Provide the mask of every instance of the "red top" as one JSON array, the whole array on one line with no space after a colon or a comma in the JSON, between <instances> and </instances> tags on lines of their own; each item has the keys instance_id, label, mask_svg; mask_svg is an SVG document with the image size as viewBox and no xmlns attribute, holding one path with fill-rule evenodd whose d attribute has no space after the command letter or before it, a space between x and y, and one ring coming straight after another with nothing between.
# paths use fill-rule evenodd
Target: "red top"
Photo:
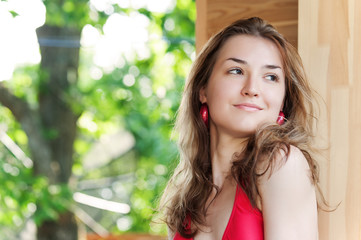
<instances>
[{"instance_id":1,"label":"red top","mask_svg":"<svg viewBox=\"0 0 361 240\"><path fill-rule=\"evenodd\" d=\"M251 203L247 196L241 187L237 186L236 194L234 203L231 215L224 233L222 239L223 240L229 240L233 239L242 240L264 240L263 223L263 217L261 212L257 209L252 207ZM176 234L173 240L194 240L184 238L177 233Z\"/></svg>"}]
</instances>

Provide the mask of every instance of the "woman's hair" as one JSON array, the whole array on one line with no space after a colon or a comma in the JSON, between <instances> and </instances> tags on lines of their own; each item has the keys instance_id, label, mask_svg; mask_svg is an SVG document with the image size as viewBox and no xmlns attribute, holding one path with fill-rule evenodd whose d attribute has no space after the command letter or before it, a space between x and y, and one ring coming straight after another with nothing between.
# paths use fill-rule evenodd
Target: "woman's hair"
<instances>
[{"instance_id":1,"label":"woman's hair","mask_svg":"<svg viewBox=\"0 0 361 240\"><path fill-rule=\"evenodd\" d=\"M166 188L161 200L160 209L164 215L164 220L172 232L176 232L185 237L190 237L195 235L198 229L205 225L205 219L207 208L206 203L213 189L219 190L212 182L212 175L210 153L210 138L208 129L202 120L199 112L201 105L199 98L200 90L207 85L220 50L227 40L234 36L245 35L258 37L272 41L278 48L282 57L286 89L283 111L287 120L281 127L275 123L262 126L248 140L246 148L233 155L231 172L233 177L244 190L253 205L256 206L256 199L260 197L257 185L258 178L268 171L273 169L275 160L281 151L284 151L287 157L291 145L298 147L303 153L309 163L311 174L311 181L318 187L318 169L315 161L311 154L312 150L311 143L313 135L313 103L312 91L306 78L300 57L294 47L271 25L258 17L252 18L239 20L226 27L210 39L197 58L194 63L184 90L183 96L177 116L175 130L178 135L178 142L180 154L180 161ZM260 173L257 167L261 162L266 164L266 171ZM192 229L187 229L189 217L192 221Z\"/></svg>"}]
</instances>

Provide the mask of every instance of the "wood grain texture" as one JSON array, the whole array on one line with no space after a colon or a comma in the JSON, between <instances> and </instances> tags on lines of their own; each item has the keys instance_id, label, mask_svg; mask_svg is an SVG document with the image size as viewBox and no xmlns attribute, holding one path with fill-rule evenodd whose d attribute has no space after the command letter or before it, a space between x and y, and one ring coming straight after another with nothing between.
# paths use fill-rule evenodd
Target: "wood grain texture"
<instances>
[{"instance_id":1,"label":"wood grain texture","mask_svg":"<svg viewBox=\"0 0 361 240\"><path fill-rule=\"evenodd\" d=\"M239 19L257 16L266 20L274 26L295 46L297 46L298 2L297 0L254 0L250 1L240 0L197 0L197 13L198 15L196 29L197 53L209 38L220 30L225 26Z\"/></svg>"},{"instance_id":2,"label":"wood grain texture","mask_svg":"<svg viewBox=\"0 0 361 240\"><path fill-rule=\"evenodd\" d=\"M207 28L208 24L207 19L207 1L205 0L197 0L196 3L197 14L196 27L196 47L197 53L207 41L209 37L207 33Z\"/></svg>"},{"instance_id":3,"label":"wood grain texture","mask_svg":"<svg viewBox=\"0 0 361 240\"><path fill-rule=\"evenodd\" d=\"M354 240L361 240L361 27L361 2L357 0L304 0L299 2L299 27L298 36L299 50L304 62L306 70L313 86L323 98L325 103L321 108L319 116L320 123L317 135L320 136L317 143L326 149L321 162L321 179L322 187L326 197L332 205L340 204L336 211L330 213L320 212L319 230L321 240L337 240L341 239Z\"/></svg>"}]
</instances>

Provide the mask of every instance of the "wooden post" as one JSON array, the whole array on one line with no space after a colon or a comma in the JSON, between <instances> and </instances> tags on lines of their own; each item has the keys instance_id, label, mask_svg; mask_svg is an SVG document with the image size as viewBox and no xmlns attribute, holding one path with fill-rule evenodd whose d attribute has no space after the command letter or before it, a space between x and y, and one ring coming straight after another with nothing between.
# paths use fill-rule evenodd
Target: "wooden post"
<instances>
[{"instance_id":1,"label":"wooden post","mask_svg":"<svg viewBox=\"0 0 361 240\"><path fill-rule=\"evenodd\" d=\"M312 84L325 101L322 105L319 117L320 121L318 130L319 146L325 147L326 151L321 164L321 183L326 197L332 205L340 204L336 211L330 213L320 212L319 228L321 240L337 240L341 239L354 240L361 240L361 123L361 2L357 0L304 0L299 3L299 50Z\"/></svg>"}]
</instances>

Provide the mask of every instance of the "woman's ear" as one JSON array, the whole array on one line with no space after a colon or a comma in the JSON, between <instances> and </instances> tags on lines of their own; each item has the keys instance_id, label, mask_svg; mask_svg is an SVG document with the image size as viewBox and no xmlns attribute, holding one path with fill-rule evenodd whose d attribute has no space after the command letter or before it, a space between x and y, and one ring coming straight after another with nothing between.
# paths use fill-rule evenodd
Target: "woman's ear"
<instances>
[{"instance_id":1,"label":"woman's ear","mask_svg":"<svg viewBox=\"0 0 361 240\"><path fill-rule=\"evenodd\" d=\"M200 91L199 92L199 99L201 103L203 103L207 102L206 91L205 87L202 87Z\"/></svg>"}]
</instances>

